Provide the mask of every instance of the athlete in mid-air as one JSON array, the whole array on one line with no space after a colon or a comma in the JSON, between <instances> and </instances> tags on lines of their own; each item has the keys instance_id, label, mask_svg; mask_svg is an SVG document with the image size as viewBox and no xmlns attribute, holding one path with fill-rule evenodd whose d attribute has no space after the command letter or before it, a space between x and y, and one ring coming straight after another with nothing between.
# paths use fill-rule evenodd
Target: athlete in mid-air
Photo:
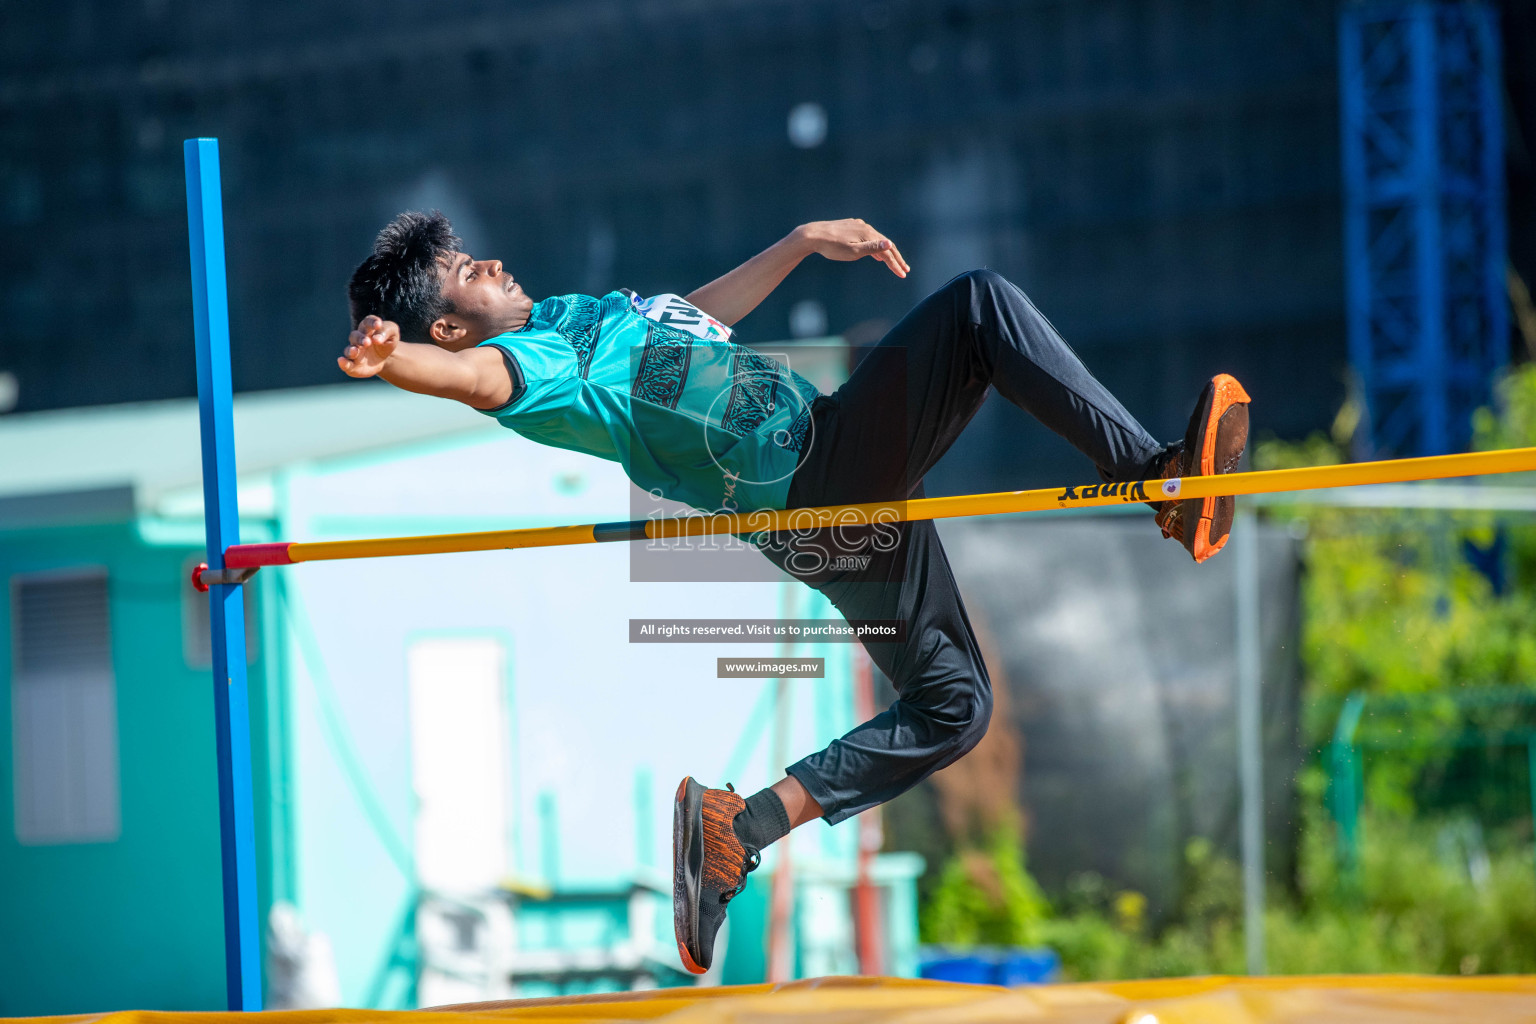
<instances>
[{"instance_id":1,"label":"athlete in mid-air","mask_svg":"<svg viewBox=\"0 0 1536 1024\"><path fill-rule=\"evenodd\" d=\"M1108 483L1231 472L1248 439L1248 396L1233 377L1218 374L1205 385L1181 442L1156 442L1093 376L1023 292L994 272L963 273L917 304L828 396L782 365L732 341L731 326L746 316L812 253L843 262L870 256L904 279L910 269L895 244L860 219L807 223L744 264L685 296L565 295L534 302L498 260L472 258L441 214L403 213L384 229L349 284L353 331L337 363L352 377L380 376L402 389L463 402L535 441L618 461L636 485L709 513L900 501L922 496L922 481L994 389L1081 450ZM793 766L771 787L746 798L684 778L674 808L674 908L678 952L689 971L707 971L728 901L741 890L762 849L812 818L836 823L895 797L975 747L987 728L993 702L989 678L933 522L919 521L756 537L767 557L824 594L849 621L900 621L905 635L864 644L899 696L889 708ZM1201 562L1221 549L1233 524L1234 498L1153 503L1159 528Z\"/></svg>"}]
</instances>

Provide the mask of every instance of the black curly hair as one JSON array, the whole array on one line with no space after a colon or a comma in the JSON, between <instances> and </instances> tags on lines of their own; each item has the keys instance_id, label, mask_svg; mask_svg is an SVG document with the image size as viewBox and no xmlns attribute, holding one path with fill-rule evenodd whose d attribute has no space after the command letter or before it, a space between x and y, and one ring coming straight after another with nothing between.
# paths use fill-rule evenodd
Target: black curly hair
<instances>
[{"instance_id":1,"label":"black curly hair","mask_svg":"<svg viewBox=\"0 0 1536 1024\"><path fill-rule=\"evenodd\" d=\"M455 310L442 296L443 258L462 249L462 242L454 233L448 218L436 210L426 213L411 211L401 213L377 235L371 255L356 268L347 289L352 326L370 313L398 323L403 341L432 342L428 330L435 320Z\"/></svg>"}]
</instances>

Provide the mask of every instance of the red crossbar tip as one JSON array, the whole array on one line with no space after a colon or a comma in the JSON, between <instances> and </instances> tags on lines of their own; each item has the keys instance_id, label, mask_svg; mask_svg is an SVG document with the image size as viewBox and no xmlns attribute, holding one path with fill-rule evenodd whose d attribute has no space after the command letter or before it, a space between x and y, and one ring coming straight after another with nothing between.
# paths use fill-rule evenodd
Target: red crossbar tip
<instances>
[{"instance_id":1,"label":"red crossbar tip","mask_svg":"<svg viewBox=\"0 0 1536 1024\"><path fill-rule=\"evenodd\" d=\"M256 568L267 566L292 564L292 560L289 556L290 542L274 542L231 546L225 551L225 567L231 569L244 568Z\"/></svg>"},{"instance_id":2,"label":"red crossbar tip","mask_svg":"<svg viewBox=\"0 0 1536 1024\"><path fill-rule=\"evenodd\" d=\"M205 562L196 564L191 573L191 582L195 589L200 592L208 592L210 588L209 585L203 582L202 574L209 569L208 563Z\"/></svg>"}]
</instances>

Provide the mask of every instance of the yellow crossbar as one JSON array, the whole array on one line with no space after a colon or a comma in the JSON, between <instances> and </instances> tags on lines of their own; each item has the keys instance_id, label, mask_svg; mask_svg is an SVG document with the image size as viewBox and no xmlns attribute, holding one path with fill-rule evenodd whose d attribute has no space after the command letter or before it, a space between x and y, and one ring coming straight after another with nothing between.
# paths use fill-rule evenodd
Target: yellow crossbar
<instances>
[{"instance_id":1,"label":"yellow crossbar","mask_svg":"<svg viewBox=\"0 0 1536 1024\"><path fill-rule=\"evenodd\" d=\"M906 501L712 515L702 514L628 522L411 537L235 546L227 550L226 565L232 568L325 560L539 547L614 541L812 529L827 527L1107 506L1133 502L1281 492L1423 480L1536 471L1536 448L1513 449L1383 461L1114 484L1095 484L973 495L925 498Z\"/></svg>"}]
</instances>

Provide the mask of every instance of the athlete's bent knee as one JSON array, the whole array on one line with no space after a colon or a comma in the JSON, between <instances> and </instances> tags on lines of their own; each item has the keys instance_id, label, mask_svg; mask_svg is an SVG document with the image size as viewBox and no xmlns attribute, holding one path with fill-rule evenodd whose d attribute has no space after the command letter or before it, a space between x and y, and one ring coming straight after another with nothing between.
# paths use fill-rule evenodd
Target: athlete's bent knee
<instances>
[{"instance_id":1,"label":"athlete's bent knee","mask_svg":"<svg viewBox=\"0 0 1536 1024\"><path fill-rule=\"evenodd\" d=\"M968 294L981 293L1002 288L1011 287L1011 283L999 273L990 269L978 268L963 273L957 276L949 283L949 287L964 291Z\"/></svg>"},{"instance_id":2,"label":"athlete's bent knee","mask_svg":"<svg viewBox=\"0 0 1536 1024\"><path fill-rule=\"evenodd\" d=\"M976 269L960 274L947 283L944 289L964 308L974 316L988 308L989 304L983 301L987 297L1009 291L1017 291L1016 287L999 273L988 269Z\"/></svg>"},{"instance_id":3,"label":"athlete's bent knee","mask_svg":"<svg viewBox=\"0 0 1536 1024\"><path fill-rule=\"evenodd\" d=\"M973 695L973 703L965 712L943 723L942 734L939 743L945 753L945 762L950 763L962 757L976 747L987 732L993 708L993 699L989 688L981 690Z\"/></svg>"},{"instance_id":4,"label":"athlete's bent knee","mask_svg":"<svg viewBox=\"0 0 1536 1024\"><path fill-rule=\"evenodd\" d=\"M978 268L967 272L961 276L970 282L972 287L983 288L996 288L1011 284L1005 277L995 271L984 268Z\"/></svg>"},{"instance_id":5,"label":"athlete's bent knee","mask_svg":"<svg viewBox=\"0 0 1536 1024\"><path fill-rule=\"evenodd\" d=\"M977 706L974 714L960 736L958 745L962 756L976 747L985 735L989 726L993 708L993 698L989 688L977 694Z\"/></svg>"}]
</instances>

